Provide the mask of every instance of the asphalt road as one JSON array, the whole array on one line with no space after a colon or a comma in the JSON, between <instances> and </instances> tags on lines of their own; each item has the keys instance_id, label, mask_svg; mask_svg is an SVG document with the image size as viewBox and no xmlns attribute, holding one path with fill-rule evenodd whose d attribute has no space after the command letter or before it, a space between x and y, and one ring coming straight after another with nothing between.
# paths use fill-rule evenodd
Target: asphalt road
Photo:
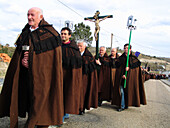
<instances>
[{"instance_id":1,"label":"asphalt road","mask_svg":"<svg viewBox=\"0 0 170 128\"><path fill-rule=\"evenodd\" d=\"M141 107L129 107L128 109L121 112L116 111L116 106L110 105L110 103L108 102L103 103L101 107L88 111L83 115L71 115L69 119L65 120L66 123L61 127L64 128L170 128L170 87L166 85L162 82L159 80L154 80L150 79L150 80L145 82L145 88L147 101L147 105L141 105ZM8 128L9 126L9 118L4 118L0 119L0 128ZM24 124L26 119L20 119L20 123L19 128L22 128Z\"/></svg>"}]
</instances>

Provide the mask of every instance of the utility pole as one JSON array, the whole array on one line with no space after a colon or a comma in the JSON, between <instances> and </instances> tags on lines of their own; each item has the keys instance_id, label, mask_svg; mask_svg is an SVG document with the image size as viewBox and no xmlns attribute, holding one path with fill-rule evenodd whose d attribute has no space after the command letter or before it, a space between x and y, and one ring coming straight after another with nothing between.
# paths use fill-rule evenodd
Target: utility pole
<instances>
[{"instance_id":1,"label":"utility pole","mask_svg":"<svg viewBox=\"0 0 170 128\"><path fill-rule=\"evenodd\" d=\"M113 47L113 33L111 33L111 48L110 53Z\"/></svg>"}]
</instances>

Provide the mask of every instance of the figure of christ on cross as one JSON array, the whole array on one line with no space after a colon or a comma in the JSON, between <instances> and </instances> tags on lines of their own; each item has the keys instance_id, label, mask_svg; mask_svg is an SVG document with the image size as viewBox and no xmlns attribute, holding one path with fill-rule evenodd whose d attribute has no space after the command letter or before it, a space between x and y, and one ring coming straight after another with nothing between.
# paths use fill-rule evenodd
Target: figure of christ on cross
<instances>
[{"instance_id":1,"label":"figure of christ on cross","mask_svg":"<svg viewBox=\"0 0 170 128\"><path fill-rule=\"evenodd\" d=\"M98 39L98 34L100 30L100 28L99 23L107 18L109 18L113 16L111 15L110 15L99 17L100 12L98 11L97 10L94 16L89 18L85 18L85 20L88 20L95 23L95 31L94 33L95 41L99 40Z\"/></svg>"}]
</instances>

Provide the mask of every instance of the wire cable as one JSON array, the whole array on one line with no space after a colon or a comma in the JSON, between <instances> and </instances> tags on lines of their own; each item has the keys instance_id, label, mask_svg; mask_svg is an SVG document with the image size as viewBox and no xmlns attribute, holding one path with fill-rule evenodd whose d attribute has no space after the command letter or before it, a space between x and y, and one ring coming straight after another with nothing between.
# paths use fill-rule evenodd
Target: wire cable
<instances>
[{"instance_id":1,"label":"wire cable","mask_svg":"<svg viewBox=\"0 0 170 128\"><path fill-rule=\"evenodd\" d=\"M81 17L85 18L80 14L78 13L74 10L59 0L56 0L59 2L69 9L73 11L75 13Z\"/></svg>"}]
</instances>

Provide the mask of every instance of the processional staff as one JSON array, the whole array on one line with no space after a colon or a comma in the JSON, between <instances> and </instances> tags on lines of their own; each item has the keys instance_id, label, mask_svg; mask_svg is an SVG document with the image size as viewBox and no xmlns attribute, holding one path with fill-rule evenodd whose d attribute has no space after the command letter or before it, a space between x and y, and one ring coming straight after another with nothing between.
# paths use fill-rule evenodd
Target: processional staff
<instances>
[{"instance_id":1,"label":"processional staff","mask_svg":"<svg viewBox=\"0 0 170 128\"><path fill-rule=\"evenodd\" d=\"M129 42L128 49L127 60L126 65L126 69L128 67L129 59L129 52L130 46L131 36L132 30L135 30L136 29L135 22L138 20L134 19L133 21L133 16L132 15L128 17L127 26L129 30L130 28ZM126 88L126 83L127 73L127 69L125 72L125 79L124 84L124 88Z\"/></svg>"}]
</instances>

